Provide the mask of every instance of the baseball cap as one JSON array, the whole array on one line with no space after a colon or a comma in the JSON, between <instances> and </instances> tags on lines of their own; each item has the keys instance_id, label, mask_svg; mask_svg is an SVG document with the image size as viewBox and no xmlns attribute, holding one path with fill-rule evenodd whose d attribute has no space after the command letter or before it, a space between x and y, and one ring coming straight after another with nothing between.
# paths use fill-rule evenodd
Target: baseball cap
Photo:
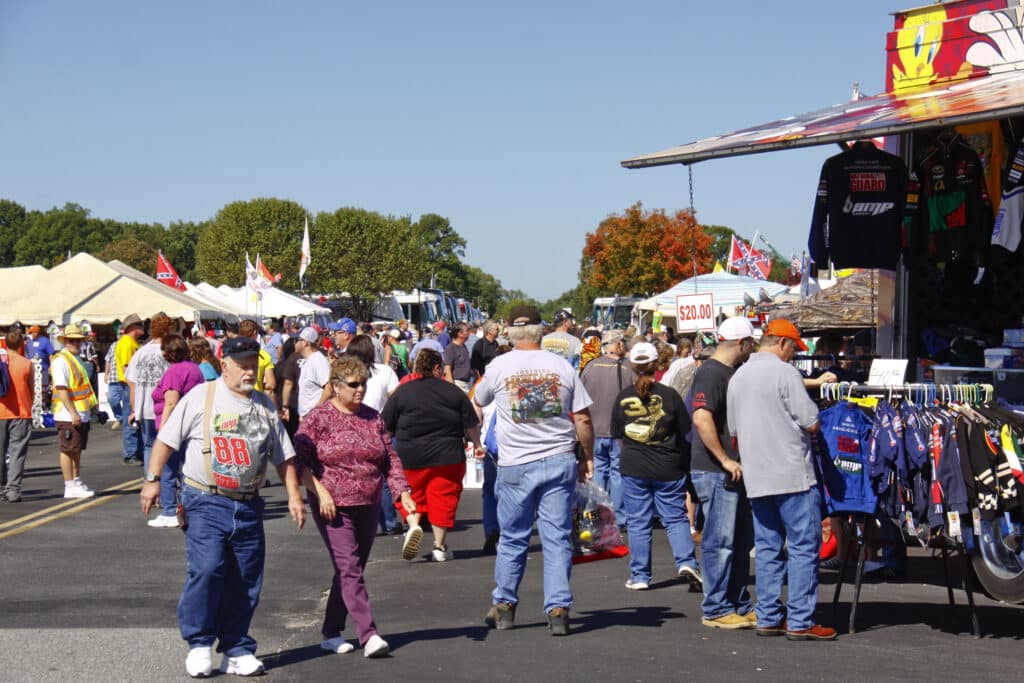
<instances>
[{"instance_id":1,"label":"baseball cap","mask_svg":"<svg viewBox=\"0 0 1024 683\"><path fill-rule=\"evenodd\" d=\"M754 330L752 324L744 317L737 316L724 320L718 328L717 334L719 341L736 341L754 337Z\"/></svg>"},{"instance_id":2,"label":"baseball cap","mask_svg":"<svg viewBox=\"0 0 1024 683\"><path fill-rule=\"evenodd\" d=\"M646 364L657 360L659 356L657 349L654 345L648 342L642 342L634 345L629 352L629 361L636 364Z\"/></svg>"},{"instance_id":3,"label":"baseball cap","mask_svg":"<svg viewBox=\"0 0 1024 683\"><path fill-rule=\"evenodd\" d=\"M41 327L37 325L33 325L28 328L29 333L40 333L41 331Z\"/></svg>"},{"instance_id":4,"label":"baseball cap","mask_svg":"<svg viewBox=\"0 0 1024 683\"><path fill-rule=\"evenodd\" d=\"M562 323L568 320L574 320L574 317L570 311L566 309L560 309L555 313L554 318L554 324L557 325Z\"/></svg>"},{"instance_id":5,"label":"baseball cap","mask_svg":"<svg viewBox=\"0 0 1024 683\"><path fill-rule=\"evenodd\" d=\"M770 321L764 331L765 335L792 339L800 350L807 351L808 347L801 337L799 330L793 323L788 320L778 318Z\"/></svg>"},{"instance_id":6,"label":"baseball cap","mask_svg":"<svg viewBox=\"0 0 1024 683\"><path fill-rule=\"evenodd\" d=\"M528 305L520 305L513 308L510 313L510 326L517 326L536 325L541 323L541 317L539 311L536 306Z\"/></svg>"},{"instance_id":7,"label":"baseball cap","mask_svg":"<svg viewBox=\"0 0 1024 683\"><path fill-rule=\"evenodd\" d=\"M223 343L222 352L223 356L235 359L240 359L249 358L258 355L260 351L260 345L258 341L250 337L238 336L227 340Z\"/></svg>"},{"instance_id":8,"label":"baseball cap","mask_svg":"<svg viewBox=\"0 0 1024 683\"><path fill-rule=\"evenodd\" d=\"M332 331L341 331L354 336L357 332L357 324L350 318L345 317L334 323L330 323L328 327Z\"/></svg>"},{"instance_id":9,"label":"baseball cap","mask_svg":"<svg viewBox=\"0 0 1024 683\"><path fill-rule=\"evenodd\" d=\"M446 326L446 325L445 321L439 320L433 323L432 327L436 330L443 330Z\"/></svg>"},{"instance_id":10,"label":"baseball cap","mask_svg":"<svg viewBox=\"0 0 1024 683\"><path fill-rule=\"evenodd\" d=\"M316 344L319 338L318 332L312 327L304 327L297 337L311 344Z\"/></svg>"},{"instance_id":11,"label":"baseball cap","mask_svg":"<svg viewBox=\"0 0 1024 683\"><path fill-rule=\"evenodd\" d=\"M607 330L602 334L601 339L602 345L610 345L618 342L624 340L624 331L620 330Z\"/></svg>"},{"instance_id":12,"label":"baseball cap","mask_svg":"<svg viewBox=\"0 0 1024 683\"><path fill-rule=\"evenodd\" d=\"M401 336L401 332L397 329L391 329L388 333L389 336L396 339L400 337Z\"/></svg>"}]
</instances>

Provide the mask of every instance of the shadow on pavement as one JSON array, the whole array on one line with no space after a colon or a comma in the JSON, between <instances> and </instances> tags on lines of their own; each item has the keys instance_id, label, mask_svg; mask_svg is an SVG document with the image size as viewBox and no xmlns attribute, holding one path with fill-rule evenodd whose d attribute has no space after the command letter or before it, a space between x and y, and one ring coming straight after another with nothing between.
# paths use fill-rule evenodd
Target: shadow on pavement
<instances>
[{"instance_id":1,"label":"shadow on pavement","mask_svg":"<svg viewBox=\"0 0 1024 683\"><path fill-rule=\"evenodd\" d=\"M858 633L878 631L898 626L924 625L940 632L953 635L969 635L971 623L967 605L962 593L957 595L957 605L953 609L947 604L911 602L905 603L874 603L862 601L858 604L856 628ZM1021 627L1021 611L1004 607L977 605L976 609L983 637L989 639L1005 639L1024 640ZM841 601L838 607L836 621L831 623L832 613L831 604L819 603L819 615L843 634L847 634L851 604L847 601Z\"/></svg>"},{"instance_id":2,"label":"shadow on pavement","mask_svg":"<svg viewBox=\"0 0 1024 683\"><path fill-rule=\"evenodd\" d=\"M640 606L582 612L576 613L571 620L574 633L581 633L600 630L605 628L630 626L649 627L662 627L668 619L688 618L685 613L675 611L666 606Z\"/></svg>"}]
</instances>

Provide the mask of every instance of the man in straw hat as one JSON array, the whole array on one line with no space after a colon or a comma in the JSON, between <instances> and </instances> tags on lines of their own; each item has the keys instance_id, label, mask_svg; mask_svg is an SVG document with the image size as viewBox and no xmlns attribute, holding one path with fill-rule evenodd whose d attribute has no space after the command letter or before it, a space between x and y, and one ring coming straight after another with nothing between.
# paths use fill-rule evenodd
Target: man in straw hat
<instances>
[{"instance_id":1,"label":"man in straw hat","mask_svg":"<svg viewBox=\"0 0 1024 683\"><path fill-rule=\"evenodd\" d=\"M83 483L79 476L81 453L87 446L91 413L99 405L85 369L78 357L83 342L88 337L78 324L69 324L58 337L64 347L52 356L50 370L53 397L51 407L58 433L60 448L60 465L65 485L64 498L89 498L95 493Z\"/></svg>"}]
</instances>

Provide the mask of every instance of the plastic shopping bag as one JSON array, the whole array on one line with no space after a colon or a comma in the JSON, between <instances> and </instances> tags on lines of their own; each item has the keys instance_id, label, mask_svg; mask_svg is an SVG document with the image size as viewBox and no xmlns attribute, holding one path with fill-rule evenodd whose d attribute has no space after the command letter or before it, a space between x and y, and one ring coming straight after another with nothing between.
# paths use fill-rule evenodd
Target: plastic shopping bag
<instances>
[{"instance_id":1,"label":"plastic shopping bag","mask_svg":"<svg viewBox=\"0 0 1024 683\"><path fill-rule=\"evenodd\" d=\"M590 479L576 485L573 519L573 564L620 557L628 555L628 548L624 545L618 528L613 505L608 493Z\"/></svg>"}]
</instances>

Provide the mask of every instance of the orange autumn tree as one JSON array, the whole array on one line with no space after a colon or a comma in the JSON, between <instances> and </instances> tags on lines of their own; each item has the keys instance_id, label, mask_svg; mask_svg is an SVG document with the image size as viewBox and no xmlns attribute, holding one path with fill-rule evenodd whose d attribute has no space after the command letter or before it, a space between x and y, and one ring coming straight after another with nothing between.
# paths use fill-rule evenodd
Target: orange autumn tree
<instances>
[{"instance_id":1,"label":"orange autumn tree","mask_svg":"<svg viewBox=\"0 0 1024 683\"><path fill-rule=\"evenodd\" d=\"M604 293L636 293L651 294L662 291L693 275L693 259L697 258L698 272L705 272L707 263L711 262L710 248L714 239L703 232L689 209L680 210L670 217L664 210L644 211L641 203L637 202L621 215L613 214L601 222L596 231L587 235L582 257L580 279L587 286Z\"/></svg>"}]
</instances>

